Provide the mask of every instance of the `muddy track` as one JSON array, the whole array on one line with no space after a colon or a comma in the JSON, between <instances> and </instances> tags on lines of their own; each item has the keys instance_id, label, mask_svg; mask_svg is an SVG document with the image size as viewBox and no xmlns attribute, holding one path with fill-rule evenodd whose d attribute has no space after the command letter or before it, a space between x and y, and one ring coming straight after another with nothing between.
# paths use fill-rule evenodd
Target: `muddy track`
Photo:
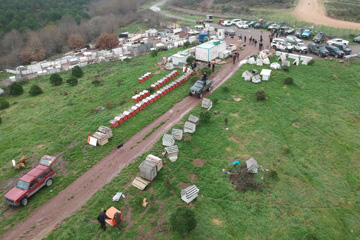
<instances>
[{"instance_id":1,"label":"muddy track","mask_svg":"<svg viewBox=\"0 0 360 240\"><path fill-rule=\"evenodd\" d=\"M57 195L33 211L27 219L14 225L11 230L5 233L1 238L10 240L19 239L42 239L62 224L65 218L69 217L90 199L98 190L102 189L104 185L108 183L124 169L130 163L134 162L137 157L151 149L156 142L175 124L181 121L185 115L202 101L194 97L186 97L164 114L146 127L130 138L119 151L115 150L96 164L93 168L84 173L65 189ZM240 66L239 62L233 65L230 59L222 68L211 77L214 82L212 91L219 87L237 71ZM253 46L248 46L241 53L240 59L244 59L250 55L257 53L257 49ZM165 123L144 140L142 138L163 122ZM229 42L236 43L237 39L228 39ZM205 97L211 93L207 92L204 96ZM129 178L129 183L133 180Z\"/></svg>"},{"instance_id":2,"label":"muddy track","mask_svg":"<svg viewBox=\"0 0 360 240\"><path fill-rule=\"evenodd\" d=\"M310 22L321 25L335 27L335 28L352 29L359 30L360 28L360 23L353 22L340 20L328 17L326 14L325 8L323 4L318 1L320 0L299 0L298 4L294 10L293 14L299 19L303 20L304 21Z\"/></svg>"}]
</instances>

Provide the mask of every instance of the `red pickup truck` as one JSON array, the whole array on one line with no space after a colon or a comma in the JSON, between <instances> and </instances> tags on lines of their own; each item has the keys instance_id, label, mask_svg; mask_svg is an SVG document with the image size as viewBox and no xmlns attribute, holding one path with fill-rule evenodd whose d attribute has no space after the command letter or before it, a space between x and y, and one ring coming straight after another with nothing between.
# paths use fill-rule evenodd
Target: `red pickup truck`
<instances>
[{"instance_id":1,"label":"red pickup truck","mask_svg":"<svg viewBox=\"0 0 360 240\"><path fill-rule=\"evenodd\" d=\"M34 194L46 185L47 186L51 186L53 181L52 179L57 175L50 167L55 161L56 157L45 155L41 159L38 165L20 178L17 182L15 187L10 190L4 197L5 198L5 202L11 205L16 206L27 206L29 197Z\"/></svg>"}]
</instances>

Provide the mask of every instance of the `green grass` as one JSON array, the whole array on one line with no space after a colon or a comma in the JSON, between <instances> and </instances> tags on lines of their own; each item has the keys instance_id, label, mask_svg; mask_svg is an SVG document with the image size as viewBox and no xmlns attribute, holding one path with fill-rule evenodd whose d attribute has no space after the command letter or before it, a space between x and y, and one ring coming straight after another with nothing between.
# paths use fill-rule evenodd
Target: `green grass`
<instances>
[{"instance_id":1,"label":"green grass","mask_svg":"<svg viewBox=\"0 0 360 240\"><path fill-rule=\"evenodd\" d=\"M13 76L15 75L7 72L0 72L0 81L3 80L7 79L12 76Z\"/></svg>"},{"instance_id":2,"label":"green grass","mask_svg":"<svg viewBox=\"0 0 360 240\"><path fill-rule=\"evenodd\" d=\"M126 188L138 172L138 166L147 154L140 157L88 201L86 205L45 239L67 239L71 238L86 239L94 238L115 239L144 239L149 236L159 239L182 239L169 230L168 217L177 207L187 205L180 198L180 183L195 183L200 189L199 197L189 206L196 212L198 227L186 239L265 239L308 239L357 239L360 235L358 224L360 219L359 198L359 171L360 129L359 84L358 73L360 69L360 62L342 63L335 61L315 60L315 65L291 67L289 72L273 70L270 81L256 85L242 80L241 75L244 70L262 69L256 66L245 65L230 79L223 85L229 87L229 93L224 93L221 88L210 95L210 99L219 99L210 112L217 110L222 114L212 116L210 122L199 124L190 141L176 141L180 151L178 160L173 163L164 158L164 167L145 191L140 191L131 186ZM222 169L228 169L233 161L240 159L242 166L251 155L258 160L259 164L278 173L279 181L275 182L270 179L268 173L260 170L255 179L265 185L262 192L252 191L244 193L238 193ZM124 216L131 214L132 227L126 221L124 231L118 232L114 227L103 232L95 221L102 207L114 206L122 211ZM154 209L149 207L145 209L135 203L144 197L149 200L152 194L155 198ZM112 202L111 197L118 191L123 191L127 197L127 201ZM255 92L263 87L268 97L265 101L255 101ZM160 139L149 152L159 156L164 149ZM167 191L163 183L167 176L171 179L172 191ZM293 77L295 85L284 87L285 77ZM193 163L193 159L202 159L204 166L195 166ZM198 106L190 113L198 117L202 109ZM243 99L235 102L235 97ZM225 125L225 117L229 121ZM184 125L176 125L177 129ZM195 177L198 181L192 182Z\"/></svg>"},{"instance_id":3,"label":"green grass","mask_svg":"<svg viewBox=\"0 0 360 240\"><path fill-rule=\"evenodd\" d=\"M123 32L136 33L140 31L140 30L144 30L148 28L147 27L146 25L141 23L136 23L138 24L131 24L121 28L116 31L117 34L119 34Z\"/></svg>"},{"instance_id":4,"label":"green grass","mask_svg":"<svg viewBox=\"0 0 360 240\"><path fill-rule=\"evenodd\" d=\"M161 1L162 0L156 0L151 2L150 2L147 4L142 5L140 8L141 10L145 10L148 9L155 4Z\"/></svg>"},{"instance_id":5,"label":"green grass","mask_svg":"<svg viewBox=\"0 0 360 240\"><path fill-rule=\"evenodd\" d=\"M58 160L54 165L54 170L58 172L58 176L54 182L52 194L47 190L43 190L31 197L29 206L25 208L20 208L15 211L11 218L0 222L1 233L14 222L27 217L30 212L63 189L80 175L89 169L110 152L114 146L126 140L156 119L187 95L191 82L185 83L137 114L130 120L113 130L114 137L110 139L108 144L101 147L92 147L87 144L87 136L93 134L101 124L109 127L109 121L135 104L131 100L135 87L140 91L146 89L153 83L169 73L165 70L142 83L137 82L138 77L149 71L154 72L158 70L157 59L147 54L125 62L117 61L90 65L84 68L84 77L80 78L78 86L72 87L65 83L56 87L50 85L49 76L39 77L24 85L24 94L18 97L9 96L4 98L10 103L10 107L1 111L2 123L0 127L0 180L5 188L10 178L16 178L20 175L20 171L13 168L11 164L12 159L18 160L23 156L32 159L26 163L26 169L21 171L22 174L30 169L32 164L36 164L44 154L61 156L62 160ZM44 93L34 97L30 96L28 92L32 84L40 85ZM169 56L179 51L179 48L159 53L158 57ZM12 207L4 204L0 206L1 216ZM96 113L91 111L100 106L112 106ZM102 80L102 86L93 86L92 81L96 79ZM60 73L64 81L70 76L71 72ZM120 105L121 100L125 100L124 104Z\"/></svg>"}]
</instances>

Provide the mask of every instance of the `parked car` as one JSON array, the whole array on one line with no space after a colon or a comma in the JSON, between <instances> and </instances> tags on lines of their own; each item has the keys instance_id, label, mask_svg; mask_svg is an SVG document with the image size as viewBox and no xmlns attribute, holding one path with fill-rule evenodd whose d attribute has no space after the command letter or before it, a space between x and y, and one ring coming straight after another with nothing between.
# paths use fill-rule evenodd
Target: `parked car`
<instances>
[{"instance_id":1,"label":"parked car","mask_svg":"<svg viewBox=\"0 0 360 240\"><path fill-rule=\"evenodd\" d=\"M250 27L252 27L258 22L254 21L247 21L247 23L246 24Z\"/></svg>"},{"instance_id":2,"label":"parked car","mask_svg":"<svg viewBox=\"0 0 360 240\"><path fill-rule=\"evenodd\" d=\"M345 53L338 48L333 46L325 46L326 50L327 49L329 53L329 55L336 57L336 58L340 58L344 57Z\"/></svg>"},{"instance_id":3,"label":"parked car","mask_svg":"<svg viewBox=\"0 0 360 240\"><path fill-rule=\"evenodd\" d=\"M212 80L197 80L194 85L190 87L189 92L189 96L196 95L197 95L198 98L202 98L203 94L203 92L208 91L210 91L211 86L213 82Z\"/></svg>"},{"instance_id":4,"label":"parked car","mask_svg":"<svg viewBox=\"0 0 360 240\"><path fill-rule=\"evenodd\" d=\"M204 21L200 19L197 19L196 22L196 24L204 24Z\"/></svg>"},{"instance_id":5,"label":"parked car","mask_svg":"<svg viewBox=\"0 0 360 240\"><path fill-rule=\"evenodd\" d=\"M262 23L258 22L254 24L253 27L258 29L262 27Z\"/></svg>"},{"instance_id":6,"label":"parked car","mask_svg":"<svg viewBox=\"0 0 360 240\"><path fill-rule=\"evenodd\" d=\"M232 24L232 25L236 25L237 22L241 22L243 20L239 19L234 19L230 21Z\"/></svg>"},{"instance_id":7,"label":"parked car","mask_svg":"<svg viewBox=\"0 0 360 240\"><path fill-rule=\"evenodd\" d=\"M235 37L235 31L232 29L226 29L225 31L225 35L228 35L233 37L234 35Z\"/></svg>"},{"instance_id":8,"label":"parked car","mask_svg":"<svg viewBox=\"0 0 360 240\"><path fill-rule=\"evenodd\" d=\"M355 42L360 43L360 36L356 37L352 40Z\"/></svg>"},{"instance_id":9,"label":"parked car","mask_svg":"<svg viewBox=\"0 0 360 240\"><path fill-rule=\"evenodd\" d=\"M221 25L224 26L231 26L232 24L232 22L230 21L226 20L222 22Z\"/></svg>"},{"instance_id":10,"label":"parked car","mask_svg":"<svg viewBox=\"0 0 360 240\"><path fill-rule=\"evenodd\" d=\"M311 41L308 45L308 51L309 53L313 53L319 56L320 57L326 57L330 54L329 53L324 46L316 44L312 42Z\"/></svg>"},{"instance_id":11,"label":"parked car","mask_svg":"<svg viewBox=\"0 0 360 240\"><path fill-rule=\"evenodd\" d=\"M306 39L310 38L311 34L312 36L312 30L308 29L305 29L302 34L303 39L304 38L308 38Z\"/></svg>"},{"instance_id":12,"label":"parked car","mask_svg":"<svg viewBox=\"0 0 360 240\"><path fill-rule=\"evenodd\" d=\"M326 42L328 45L332 45L333 43L342 44L346 46L349 44L349 41L341 39L342 38L336 38L332 39Z\"/></svg>"},{"instance_id":13,"label":"parked car","mask_svg":"<svg viewBox=\"0 0 360 240\"><path fill-rule=\"evenodd\" d=\"M338 48L346 54L344 55L350 55L352 52L352 50L346 46L342 44L338 43L334 43L328 46L333 46Z\"/></svg>"},{"instance_id":14,"label":"parked car","mask_svg":"<svg viewBox=\"0 0 360 240\"><path fill-rule=\"evenodd\" d=\"M325 33L321 32L320 32L318 33L317 33L313 39L314 42L317 43L322 43L325 39Z\"/></svg>"},{"instance_id":15,"label":"parked car","mask_svg":"<svg viewBox=\"0 0 360 240\"><path fill-rule=\"evenodd\" d=\"M294 46L294 50L300 52L300 54L305 53L305 55L308 51L308 49L304 43L300 42L295 42L293 46Z\"/></svg>"},{"instance_id":16,"label":"parked car","mask_svg":"<svg viewBox=\"0 0 360 240\"><path fill-rule=\"evenodd\" d=\"M304 30L305 29L300 28L296 30L294 34L294 36L299 37L297 38L301 38L302 34Z\"/></svg>"},{"instance_id":17,"label":"parked car","mask_svg":"<svg viewBox=\"0 0 360 240\"><path fill-rule=\"evenodd\" d=\"M240 29L246 29L250 27L246 24L239 22L235 24L237 25L236 26Z\"/></svg>"},{"instance_id":18,"label":"parked car","mask_svg":"<svg viewBox=\"0 0 360 240\"><path fill-rule=\"evenodd\" d=\"M278 38L276 38L272 41L271 46L273 49L287 52L292 52L294 47L289 43L287 43L284 39Z\"/></svg>"},{"instance_id":19,"label":"parked car","mask_svg":"<svg viewBox=\"0 0 360 240\"><path fill-rule=\"evenodd\" d=\"M288 35L285 39L287 42L292 43L294 44L298 42L302 42L302 40L298 38L297 37L292 35Z\"/></svg>"},{"instance_id":20,"label":"parked car","mask_svg":"<svg viewBox=\"0 0 360 240\"><path fill-rule=\"evenodd\" d=\"M4 199L5 197L5 202L11 205L16 206L27 206L29 198L43 187L46 186L51 186L53 182L53 178L57 175L50 167L55 162L56 157L45 155L41 159L38 165L20 178L17 182L15 187L11 189L8 193L5 194Z\"/></svg>"},{"instance_id":21,"label":"parked car","mask_svg":"<svg viewBox=\"0 0 360 240\"><path fill-rule=\"evenodd\" d=\"M287 35L293 34L295 31L295 29L290 27L285 27L284 29L283 27L284 34Z\"/></svg>"},{"instance_id":22,"label":"parked car","mask_svg":"<svg viewBox=\"0 0 360 240\"><path fill-rule=\"evenodd\" d=\"M263 28L267 28L266 29L271 25L275 23L274 22L263 22Z\"/></svg>"}]
</instances>

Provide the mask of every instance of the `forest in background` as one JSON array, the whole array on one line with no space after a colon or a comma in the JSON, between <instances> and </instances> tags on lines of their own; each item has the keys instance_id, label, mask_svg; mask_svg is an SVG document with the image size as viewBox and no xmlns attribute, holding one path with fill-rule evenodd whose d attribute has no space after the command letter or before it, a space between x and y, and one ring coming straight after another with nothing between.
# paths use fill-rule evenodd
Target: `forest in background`
<instances>
[{"instance_id":1,"label":"forest in background","mask_svg":"<svg viewBox=\"0 0 360 240\"><path fill-rule=\"evenodd\" d=\"M0 70L8 68L13 68L22 64L28 64L32 61L40 61L55 55L71 50L71 42L74 38L82 41L86 44L91 43L95 43L98 37L103 33L113 34L119 28L139 19L139 15L138 10L141 5L150 2L150 0L101 0L97 1L89 0L61 0L57 1L41 0L31 0L27 1L19 0L12 1L6 0L0 0L1 12L0 17L2 36L0 43ZM9 24L3 22L8 20L7 15L12 17Z\"/></svg>"}]
</instances>

